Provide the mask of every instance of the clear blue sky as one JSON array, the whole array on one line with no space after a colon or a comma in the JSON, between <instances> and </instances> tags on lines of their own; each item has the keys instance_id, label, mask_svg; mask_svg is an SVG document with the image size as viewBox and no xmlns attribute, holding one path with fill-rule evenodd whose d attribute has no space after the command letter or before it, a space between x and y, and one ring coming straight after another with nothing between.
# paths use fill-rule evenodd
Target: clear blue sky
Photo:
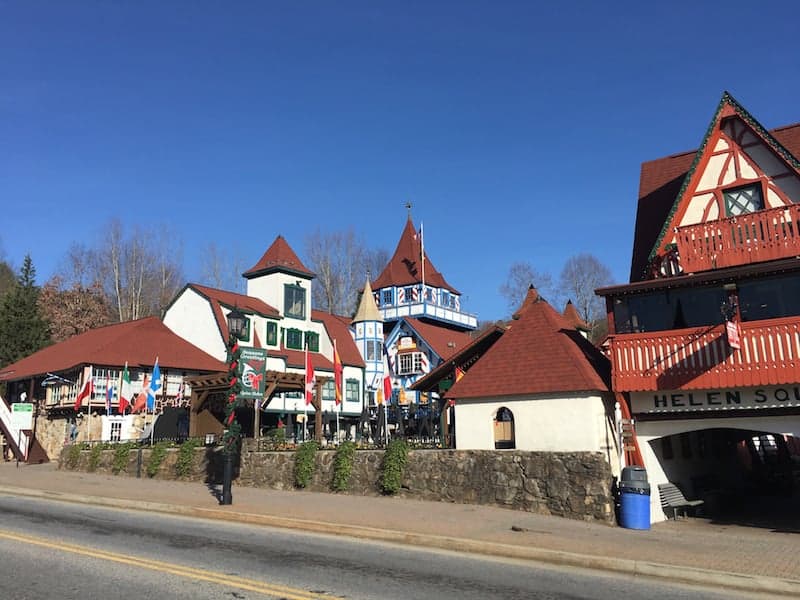
<instances>
[{"instance_id":1,"label":"clear blue sky","mask_svg":"<svg viewBox=\"0 0 800 600\"><path fill-rule=\"evenodd\" d=\"M628 279L640 162L697 147L723 91L728 89L767 129L800 121L800 53L797 46L798 11L791 2L383 2L377 0L324 2L80 2L0 1L0 244L14 266L30 251L41 283L51 276L74 240L93 244L111 217L141 224L167 223L183 236L187 278L198 278L197 253L209 238L226 247L231 208L239 205L245 238L234 243L249 268L279 233L300 253L307 234L318 227L329 232L353 227L374 245L393 251L406 218L405 202L412 201L415 223L424 222L426 250L436 266L465 295L465 307L483 319L499 319L508 312L498 290L512 262L527 261L556 277L568 256L589 251L610 267L617 283Z\"/></svg>"}]
</instances>

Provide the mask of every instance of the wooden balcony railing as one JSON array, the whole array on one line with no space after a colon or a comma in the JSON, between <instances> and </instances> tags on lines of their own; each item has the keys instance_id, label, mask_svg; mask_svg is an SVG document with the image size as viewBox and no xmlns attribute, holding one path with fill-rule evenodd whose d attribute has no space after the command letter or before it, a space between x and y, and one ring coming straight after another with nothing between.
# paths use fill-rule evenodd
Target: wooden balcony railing
<instances>
[{"instance_id":1,"label":"wooden balcony railing","mask_svg":"<svg viewBox=\"0 0 800 600\"><path fill-rule=\"evenodd\" d=\"M797 383L800 377L800 317L789 317L741 324L740 349L732 349L728 343L724 324L708 328L673 330L660 332L614 335L611 340L612 379L615 392L691 389L709 389Z\"/></svg>"},{"instance_id":2,"label":"wooden balcony railing","mask_svg":"<svg viewBox=\"0 0 800 600\"><path fill-rule=\"evenodd\" d=\"M800 205L783 206L711 222L707 222L678 228L676 234L678 252L683 273L694 273L719 268L791 257L800 255Z\"/></svg>"}]
</instances>

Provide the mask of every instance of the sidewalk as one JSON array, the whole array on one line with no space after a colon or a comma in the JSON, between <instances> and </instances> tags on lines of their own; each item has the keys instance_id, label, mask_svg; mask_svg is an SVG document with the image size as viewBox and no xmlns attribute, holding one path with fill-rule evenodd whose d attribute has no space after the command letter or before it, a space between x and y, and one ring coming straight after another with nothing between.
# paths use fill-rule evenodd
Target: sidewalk
<instances>
[{"instance_id":1,"label":"sidewalk","mask_svg":"<svg viewBox=\"0 0 800 600\"><path fill-rule=\"evenodd\" d=\"M428 502L392 497L371 497L248 488L233 484L233 505L220 507L212 490L202 483L155 480L58 470L56 464L20 465L0 462L0 492L84 503L153 510L176 514L281 527L452 550L541 561L551 563L745 591L800 597L800 515L796 529L783 530L715 524L701 518L655 524L650 530L640 531L484 506Z\"/></svg>"}]
</instances>

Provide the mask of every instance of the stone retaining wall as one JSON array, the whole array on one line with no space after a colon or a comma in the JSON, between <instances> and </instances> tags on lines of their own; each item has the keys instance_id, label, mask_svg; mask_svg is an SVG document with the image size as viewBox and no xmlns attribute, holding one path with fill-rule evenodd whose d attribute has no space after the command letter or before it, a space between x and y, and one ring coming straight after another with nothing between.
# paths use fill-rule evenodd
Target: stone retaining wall
<instances>
[{"instance_id":1,"label":"stone retaining wall","mask_svg":"<svg viewBox=\"0 0 800 600\"><path fill-rule=\"evenodd\" d=\"M564 453L504 451L410 450L401 490L397 495L414 499L488 505L584 520L594 520L613 523L614 507L611 489L612 473L601 453ZM294 452L246 452L242 453L234 484L283 490L294 490ZM356 495L380 495L382 450L356 451L348 493ZM184 479L214 484L221 484L222 456L218 448L197 448L191 474ZM313 477L307 489L314 492L330 492L335 451L320 450L316 454L316 464ZM133 450L129 453L127 468L119 475L147 477L146 470L151 450ZM171 449L155 476L159 479L176 479L177 450ZM95 471L112 473L113 450L104 452ZM76 470L89 470L89 451L82 451ZM69 468L67 458L69 450L65 449L59 460L59 468Z\"/></svg>"}]
</instances>

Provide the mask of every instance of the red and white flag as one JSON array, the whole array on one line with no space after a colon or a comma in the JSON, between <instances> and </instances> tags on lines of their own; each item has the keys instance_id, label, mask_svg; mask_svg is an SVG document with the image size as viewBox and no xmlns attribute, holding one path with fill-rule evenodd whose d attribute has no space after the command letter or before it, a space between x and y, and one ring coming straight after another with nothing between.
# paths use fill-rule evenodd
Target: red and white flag
<instances>
[{"instance_id":1,"label":"red and white flag","mask_svg":"<svg viewBox=\"0 0 800 600\"><path fill-rule=\"evenodd\" d=\"M392 395L392 389L391 376L388 364L387 355L384 351L383 356L383 395L385 404L389 405Z\"/></svg>"},{"instance_id":2,"label":"red and white flag","mask_svg":"<svg viewBox=\"0 0 800 600\"><path fill-rule=\"evenodd\" d=\"M312 404L315 384L316 383L315 378L314 370L310 355L308 352L308 348L306 346L305 363L305 399L306 405Z\"/></svg>"},{"instance_id":3,"label":"red and white flag","mask_svg":"<svg viewBox=\"0 0 800 600\"><path fill-rule=\"evenodd\" d=\"M80 411L83 400L87 399L91 402L91 397L94 391L93 371L93 367L90 365L88 375L79 393L76 398L74 408L76 411Z\"/></svg>"},{"instance_id":4,"label":"red and white flag","mask_svg":"<svg viewBox=\"0 0 800 600\"><path fill-rule=\"evenodd\" d=\"M133 401L133 390L128 369L128 365L126 361L121 378L118 412L123 415Z\"/></svg>"}]
</instances>

